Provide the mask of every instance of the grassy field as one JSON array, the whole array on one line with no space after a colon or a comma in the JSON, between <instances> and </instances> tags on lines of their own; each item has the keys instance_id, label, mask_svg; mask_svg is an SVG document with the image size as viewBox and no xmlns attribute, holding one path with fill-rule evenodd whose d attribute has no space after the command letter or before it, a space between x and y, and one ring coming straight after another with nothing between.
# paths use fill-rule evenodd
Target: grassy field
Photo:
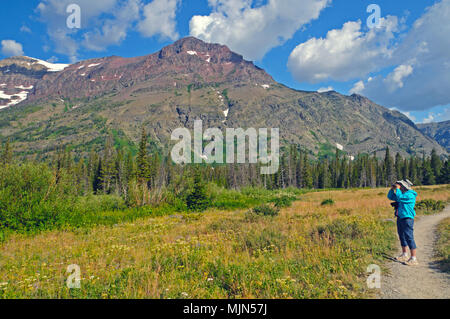
<instances>
[{"instance_id":1,"label":"grassy field","mask_svg":"<svg viewBox=\"0 0 450 319\"><path fill-rule=\"evenodd\" d=\"M278 216L259 216L246 209L227 211L215 209L200 213L179 213L157 217L144 217L118 224L81 228L72 231L54 230L34 235L12 234L0 245L0 298L347 298L370 297L377 293L366 288L367 266L374 263L381 265L386 261L381 254L392 251L396 238L392 210L386 197L387 189L353 189L303 193L290 207L282 209ZM426 199L449 201L449 186L418 187L419 200ZM67 267L72 264L79 265L81 272L81 289L66 288Z\"/></svg>"},{"instance_id":2,"label":"grassy field","mask_svg":"<svg viewBox=\"0 0 450 319\"><path fill-rule=\"evenodd\" d=\"M442 221L438 227L438 231L437 252L437 260L440 267L444 272L450 273L450 218L447 218Z\"/></svg>"}]
</instances>

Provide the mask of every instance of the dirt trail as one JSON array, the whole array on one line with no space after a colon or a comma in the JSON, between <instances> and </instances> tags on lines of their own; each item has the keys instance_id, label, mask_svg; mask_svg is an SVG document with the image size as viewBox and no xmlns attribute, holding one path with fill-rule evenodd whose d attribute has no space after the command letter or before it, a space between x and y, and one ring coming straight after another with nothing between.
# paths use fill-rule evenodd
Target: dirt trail
<instances>
[{"instance_id":1,"label":"dirt trail","mask_svg":"<svg viewBox=\"0 0 450 319\"><path fill-rule=\"evenodd\" d=\"M424 216L417 218L414 228L415 240L418 247L417 257L419 262L419 266L408 266L399 262L395 261L390 262L389 267L390 273L382 275L381 298L386 299L412 298L437 299L450 299L450 275L440 272L433 261L434 245L436 238L436 228L439 222L443 219L450 216L450 206L447 206L445 210L439 214ZM401 251L399 243L399 251Z\"/></svg>"}]
</instances>

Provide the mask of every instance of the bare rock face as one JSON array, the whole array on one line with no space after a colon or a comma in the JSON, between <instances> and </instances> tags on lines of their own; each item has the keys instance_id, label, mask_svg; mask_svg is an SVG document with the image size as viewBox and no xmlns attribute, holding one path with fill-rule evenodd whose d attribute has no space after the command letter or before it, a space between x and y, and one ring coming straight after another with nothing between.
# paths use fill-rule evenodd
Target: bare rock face
<instances>
[{"instance_id":1,"label":"bare rock face","mask_svg":"<svg viewBox=\"0 0 450 319\"><path fill-rule=\"evenodd\" d=\"M52 96L71 98L99 96L112 91L119 91L143 82L147 82L147 87L152 90L160 90L172 86L176 78L181 76L183 83L196 83L201 85L226 82L262 82L272 83L273 79L265 72L257 67L251 62L244 60L242 56L230 51L226 46L215 44L209 44L192 37L182 39L154 54L148 56L133 58L123 58L114 56L105 58L88 60L74 64L57 73L46 73L38 84L34 93L27 98L33 101Z\"/></svg>"},{"instance_id":2,"label":"bare rock face","mask_svg":"<svg viewBox=\"0 0 450 319\"><path fill-rule=\"evenodd\" d=\"M425 135L403 114L382 107L359 95L345 96L333 91L324 93L297 91L275 82L271 76L240 55L219 44L211 44L192 37L179 40L151 55L131 58L125 58L114 56L83 61L70 65L51 64L43 61L26 57L16 57L0 61L0 118L0 139L10 137L24 154L45 154L54 150L56 145L71 144L77 152L84 153L93 148L100 150L107 132L113 130L121 141L132 145L138 141L141 126L145 126L155 144L165 149L169 145L171 132L178 127L192 128L194 120L202 119L205 127L280 128L281 142L299 144L319 156L329 155L337 147L354 157L359 152L382 154L386 146L405 155L424 151L428 153L435 147L440 155L447 152L431 138ZM16 126L13 122L18 120L22 123Z\"/></svg>"},{"instance_id":3,"label":"bare rock face","mask_svg":"<svg viewBox=\"0 0 450 319\"><path fill-rule=\"evenodd\" d=\"M427 136L435 140L450 153L450 120L436 123L418 124L418 128Z\"/></svg>"}]
</instances>

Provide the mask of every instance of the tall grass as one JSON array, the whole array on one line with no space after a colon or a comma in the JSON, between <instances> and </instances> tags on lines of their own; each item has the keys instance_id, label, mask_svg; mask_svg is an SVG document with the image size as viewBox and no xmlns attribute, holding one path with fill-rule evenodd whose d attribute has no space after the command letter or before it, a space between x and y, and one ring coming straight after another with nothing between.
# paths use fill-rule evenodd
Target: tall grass
<instances>
[{"instance_id":1,"label":"tall grass","mask_svg":"<svg viewBox=\"0 0 450 319\"><path fill-rule=\"evenodd\" d=\"M381 256L395 247L396 239L391 207L386 197L387 191L365 189L305 193L289 207L282 208L277 216L268 217L256 215L248 218L248 208L229 211L214 209L199 214L179 213L159 217L143 218L115 225L94 227L85 232L83 228L72 232L62 231L45 232L32 237L15 234L0 247L0 297L5 298L348 298L367 297L372 295L365 285L367 265L375 263L381 266L386 260ZM68 275L65 270L72 263L81 267L81 289L68 289L65 284ZM433 187L419 192L420 197L442 200L448 196L446 191L433 192ZM320 205L326 198L334 198L334 205ZM226 198L230 199L233 192L228 192ZM255 193L248 189L247 196Z\"/></svg>"},{"instance_id":2,"label":"tall grass","mask_svg":"<svg viewBox=\"0 0 450 319\"><path fill-rule=\"evenodd\" d=\"M2 215L7 209L11 220L17 217L32 229L40 219L46 231L32 236L14 233L0 245L0 298L354 298L372 296L365 284L368 264L382 265L386 260L381 256L396 246L395 226L392 220L393 213L386 196L387 190L371 189L329 190L307 193L294 190L275 192L250 188L239 191L224 190L212 185L207 185L213 207L203 213L186 213L183 208L173 204L176 200L167 200L156 206L129 208L122 199L114 196L95 196L81 197L70 192L70 181L61 182L62 186L51 186L54 176L43 169L40 173L26 167L17 168L21 177L2 177ZM81 289L70 289L65 286L67 265L78 264L81 270ZM427 187L420 190L418 199L448 200L448 188ZM272 216L248 215L249 208L264 203L274 207L279 202L279 213ZM334 205L320 205L323 201L333 197ZM42 218L43 209L38 207L47 207L50 218ZM73 227L50 230L52 226L59 224ZM16 178L29 181L15 186ZM17 223L17 230L28 230L22 224Z\"/></svg>"},{"instance_id":3,"label":"tall grass","mask_svg":"<svg viewBox=\"0 0 450 319\"><path fill-rule=\"evenodd\" d=\"M34 234L40 231L55 229L70 229L100 225L112 225L146 216L158 216L188 211L188 201L193 191L188 182L182 190L164 189L159 189L151 191L134 184L129 186L129 195L127 201L116 195L82 195L67 173L63 170L57 173L45 164L33 164L29 163L21 165L8 165L2 168L0 175L0 241L6 238L6 233L17 232ZM213 208L229 210L252 207L262 203L270 202L291 201L296 198L300 191L293 189L278 191L272 191L256 188L246 188L240 191L236 190L227 190L214 184L208 184L206 192L208 196L206 208Z\"/></svg>"},{"instance_id":4,"label":"tall grass","mask_svg":"<svg viewBox=\"0 0 450 319\"><path fill-rule=\"evenodd\" d=\"M436 246L437 258L437 262L440 268L446 273L450 273L450 218L446 218L439 224L437 232L438 234L438 238Z\"/></svg>"}]
</instances>

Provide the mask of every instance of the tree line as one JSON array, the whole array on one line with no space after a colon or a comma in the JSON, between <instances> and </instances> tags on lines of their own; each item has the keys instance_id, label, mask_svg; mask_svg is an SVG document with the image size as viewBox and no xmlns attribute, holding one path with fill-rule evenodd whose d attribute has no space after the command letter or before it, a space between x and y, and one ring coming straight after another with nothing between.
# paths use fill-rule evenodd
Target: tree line
<instances>
[{"instance_id":1,"label":"tree line","mask_svg":"<svg viewBox=\"0 0 450 319\"><path fill-rule=\"evenodd\" d=\"M91 151L88 156L75 161L71 151L60 147L49 164L54 171L56 183L64 175L69 174L73 180L74 192L80 195L95 194L116 194L133 201L135 205L143 205L148 203L153 195L163 189L170 189L176 194L186 187L202 188L198 184L214 183L228 189L238 189L249 186L269 189L298 188L334 188L379 187L389 186L393 181L407 178L417 185L450 184L450 159L442 160L433 149L430 155L412 156L404 158L398 153L393 156L387 146L384 158L379 158L374 154L359 154L352 159L337 148L334 156L325 157L319 160L312 160L309 152L297 145L291 145L281 150L279 171L272 175L260 175L260 164L216 164L211 165L201 164L175 165L169 156L164 156L157 152L149 153L148 136L143 128L136 157L129 151L114 147L113 137L109 136L101 153ZM13 162L13 150L8 140L1 150L0 164L7 165Z\"/></svg>"}]
</instances>

